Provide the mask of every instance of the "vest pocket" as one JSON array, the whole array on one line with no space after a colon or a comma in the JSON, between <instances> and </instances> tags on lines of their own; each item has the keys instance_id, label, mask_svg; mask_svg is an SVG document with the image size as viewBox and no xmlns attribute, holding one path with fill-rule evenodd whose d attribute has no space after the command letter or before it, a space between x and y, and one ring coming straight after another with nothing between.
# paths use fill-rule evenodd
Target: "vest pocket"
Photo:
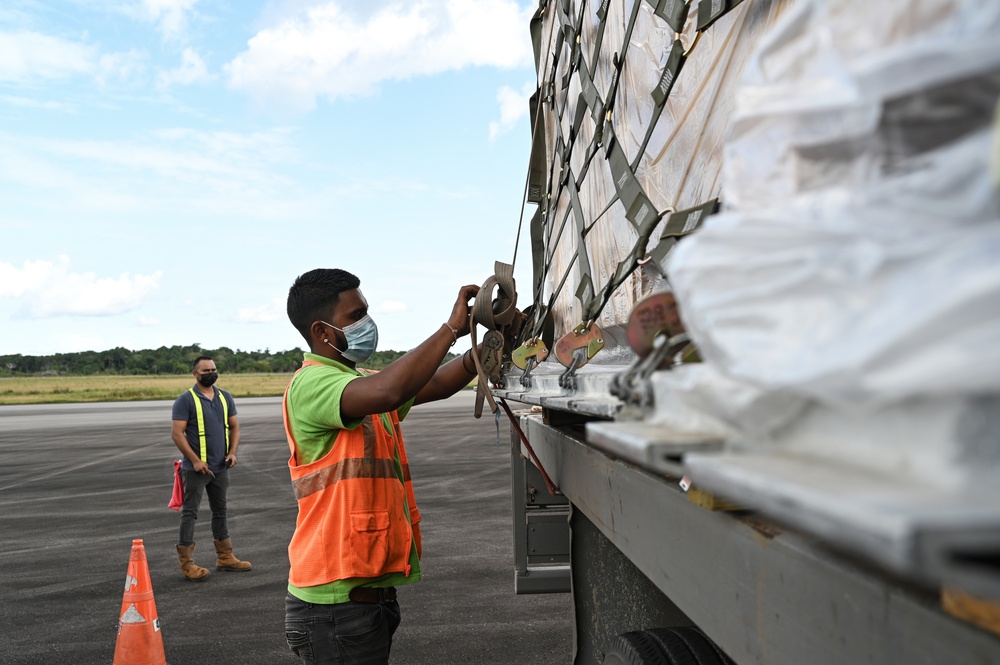
<instances>
[{"instance_id":1,"label":"vest pocket","mask_svg":"<svg viewBox=\"0 0 1000 665\"><path fill-rule=\"evenodd\" d=\"M388 533L390 520L388 511L357 511L350 514L352 530L350 535L352 555L354 559L354 576L361 577L375 577L384 574L389 555Z\"/></svg>"}]
</instances>

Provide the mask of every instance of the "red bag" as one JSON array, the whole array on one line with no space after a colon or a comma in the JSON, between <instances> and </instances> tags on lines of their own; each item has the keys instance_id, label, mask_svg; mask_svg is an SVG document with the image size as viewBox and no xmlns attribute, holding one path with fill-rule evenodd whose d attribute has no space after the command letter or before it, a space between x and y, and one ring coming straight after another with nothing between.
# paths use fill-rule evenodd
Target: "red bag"
<instances>
[{"instance_id":1,"label":"red bag","mask_svg":"<svg viewBox=\"0 0 1000 665\"><path fill-rule=\"evenodd\" d=\"M175 470L173 488L168 508L174 510L181 510L183 503L183 483L180 470L182 462L181 460L174 460L174 467Z\"/></svg>"}]
</instances>

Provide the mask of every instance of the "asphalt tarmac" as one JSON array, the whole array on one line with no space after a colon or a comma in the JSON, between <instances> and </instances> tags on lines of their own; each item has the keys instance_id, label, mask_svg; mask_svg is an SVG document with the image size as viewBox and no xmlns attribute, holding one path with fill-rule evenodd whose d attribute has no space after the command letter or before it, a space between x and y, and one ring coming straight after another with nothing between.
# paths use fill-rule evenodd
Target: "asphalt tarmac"
<instances>
[{"instance_id":1,"label":"asphalt tarmac","mask_svg":"<svg viewBox=\"0 0 1000 665\"><path fill-rule=\"evenodd\" d=\"M283 603L287 581L287 547L297 516L287 468L288 451L277 398L256 398L237 401L242 435L238 465L232 472L228 514L235 554L255 566L249 573L216 572L206 498L196 530L195 560L213 572L203 583L192 583L180 576L175 549L180 513L168 509L176 449L170 439L170 401L0 407L0 653L0 664L13 665L48 663L111 664L132 540L143 539L169 665L240 665L296 663L284 642ZM499 442L493 417L472 418L473 394L465 391L447 401L415 408L403 423L416 494L423 518L423 582L398 589L403 620L394 640L391 662L395 665L481 664L488 665L571 663L572 659L572 606L569 594L514 595L508 427L501 421Z\"/></svg>"}]
</instances>

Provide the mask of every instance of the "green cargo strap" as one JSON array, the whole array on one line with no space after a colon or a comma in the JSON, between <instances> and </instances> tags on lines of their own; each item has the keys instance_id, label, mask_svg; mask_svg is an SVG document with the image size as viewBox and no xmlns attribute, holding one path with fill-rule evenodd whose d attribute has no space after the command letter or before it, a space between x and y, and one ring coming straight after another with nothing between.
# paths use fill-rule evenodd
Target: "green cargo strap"
<instances>
[{"instance_id":1,"label":"green cargo strap","mask_svg":"<svg viewBox=\"0 0 1000 665\"><path fill-rule=\"evenodd\" d=\"M567 223L569 215L573 213L581 243L569 260L565 270L558 284L551 292L546 305L534 308L530 323L524 326L523 340L540 337L550 349L554 340L554 323L552 319L552 307L578 260L585 262L580 266L581 284L576 296L584 303L582 296L588 299L592 298L593 288L589 259L582 241L619 199L619 194L615 194L603 210L589 224L585 223L578 195L581 178L574 182L567 179L566 183L573 182L569 189L571 200L571 204L564 213L560 227L550 247L550 256L545 256L544 224L539 221L537 245L533 244L533 251L538 251L533 257L537 272L541 277L536 279L533 303L541 303L544 277L548 274L555 251Z\"/></svg>"},{"instance_id":2,"label":"green cargo strap","mask_svg":"<svg viewBox=\"0 0 1000 665\"><path fill-rule=\"evenodd\" d=\"M587 107L591 109L591 115L593 120L601 131L604 120L603 114L604 104L595 85L585 60L581 59L581 61L577 72L581 83L581 95L586 103Z\"/></svg>"},{"instance_id":3,"label":"green cargo strap","mask_svg":"<svg viewBox=\"0 0 1000 665\"><path fill-rule=\"evenodd\" d=\"M547 79L551 82L555 80L555 77L561 57L562 49L565 39L565 31L561 30L555 32L555 45L553 51L553 59L550 68L551 76Z\"/></svg>"},{"instance_id":4,"label":"green cargo strap","mask_svg":"<svg viewBox=\"0 0 1000 665\"><path fill-rule=\"evenodd\" d=\"M567 140L562 137L561 121L555 123L557 134L549 177L550 181L557 184L551 211L555 212L564 187L573 174L568 166L580 132L580 127L587 109L591 108L583 92L577 98L575 114ZM597 125L597 130L585 157L583 167L576 179L578 184L583 182L591 162L600 144L603 119ZM554 172L557 162L563 171L561 176L557 181L554 177Z\"/></svg>"},{"instance_id":5,"label":"green cargo strap","mask_svg":"<svg viewBox=\"0 0 1000 665\"><path fill-rule=\"evenodd\" d=\"M657 245L650 251L649 256L652 260L655 267L662 272L662 262L679 238L689 234L698 228L703 222L705 218L717 212L719 208L719 200L715 198L698 206L673 212L668 219Z\"/></svg>"},{"instance_id":6,"label":"green cargo strap","mask_svg":"<svg viewBox=\"0 0 1000 665\"><path fill-rule=\"evenodd\" d=\"M546 187L545 149L546 139L545 123L540 118L539 111L540 107L540 88L529 99L532 138L529 165L527 196L527 202L537 203L542 201Z\"/></svg>"},{"instance_id":7,"label":"green cargo strap","mask_svg":"<svg viewBox=\"0 0 1000 665\"><path fill-rule=\"evenodd\" d=\"M548 250L543 258L543 272L547 272L555 253L556 248L558 247L570 215L573 212L572 205L563 212L562 219L559 225L558 231L554 235L550 233L549 238ZM549 209L550 214L555 215L555 207ZM552 228L551 223L545 226ZM560 192L565 188L561 185Z\"/></svg>"},{"instance_id":8,"label":"green cargo strap","mask_svg":"<svg viewBox=\"0 0 1000 665\"><path fill-rule=\"evenodd\" d=\"M576 224L578 239L577 260L580 278L580 283L576 293L582 303L593 294L594 288L587 246L585 241L589 230L592 226L588 228L579 195L579 190L575 181L569 184L570 199L571 207Z\"/></svg>"},{"instance_id":9,"label":"green cargo strap","mask_svg":"<svg viewBox=\"0 0 1000 665\"><path fill-rule=\"evenodd\" d=\"M631 163L615 136L611 118L641 2L633 2L620 52L612 55L612 77L603 101L588 64L598 62L607 25L609 0L602 0L596 14L599 22L594 33L593 55L589 60L582 56L581 36L586 3L582 3L579 19L575 23L570 15L572 3L559 0L547 8L557 12L560 26L552 30L557 44L548 82L542 83L556 116L553 158L548 170L549 178L539 184L546 189L545 201L532 219L533 285L533 308L530 327L533 337L552 324L552 306L574 268L579 271L580 283L576 294L584 308L584 320L596 318L614 291L641 264L652 258L662 260L680 237L696 230L703 218L719 207L716 199L690 209L671 213L653 249L647 253L653 231L663 219L635 176L636 172L678 76L702 32L742 0L704 0L700 1L696 38L686 50L679 38L690 13L691 0L646 0L656 16L665 21L677 34L658 81L651 93L655 108L639 149ZM638 237L632 250L621 262L600 292L595 290L585 238L599 220L618 200L623 204L626 217L636 230ZM602 213L589 223L584 218L578 195L594 157L602 146L615 187L615 194ZM580 242L555 289L549 295L547 305L542 305L543 287L571 213ZM569 61L559 89L565 89L574 71L581 84L574 115L567 135L562 121L570 108L566 98L561 107L553 85L563 46L567 46ZM580 172L575 179L569 164L579 136L587 108L596 127ZM570 195L570 204L557 223L556 214L564 190Z\"/></svg>"},{"instance_id":10,"label":"green cargo strap","mask_svg":"<svg viewBox=\"0 0 1000 665\"><path fill-rule=\"evenodd\" d=\"M608 161L617 195L625 209L625 216L632 224L638 235L636 242L629 254L618 265L614 273L600 292L594 293L592 287L589 293L582 287L576 292L583 306L583 321L592 321L596 319L610 298L612 294L637 267L646 254L646 248L652 232L662 218L662 213L658 212L655 206L642 189L612 128L608 127L611 136L607 143L607 151Z\"/></svg>"},{"instance_id":11,"label":"green cargo strap","mask_svg":"<svg viewBox=\"0 0 1000 665\"><path fill-rule=\"evenodd\" d=\"M679 39L674 41L664 69L656 86L652 92L652 97L657 107L662 108L671 91L677 76L685 60L685 49Z\"/></svg>"},{"instance_id":12,"label":"green cargo strap","mask_svg":"<svg viewBox=\"0 0 1000 665\"><path fill-rule=\"evenodd\" d=\"M548 214L555 213L563 190L571 174L567 167L579 136L583 118L588 108L595 123L595 135L584 161L584 167L578 178L579 183L583 181L591 161L602 141L603 127L607 113L606 104L601 100L581 52L576 49L571 49L575 55L571 55L570 74L575 71L580 76L581 92L577 99L575 114L567 137L563 136L561 121L555 123L556 141L546 184L556 190L548 190L549 204ZM574 26L568 12L569 4L563 3L556 8L563 24L562 28L556 31L557 49L561 49L567 36L573 41L573 46L577 47L576 42L581 30ZM600 18L599 30L602 35L606 22L607 2L597 11ZM553 94L553 109L560 118L565 115L566 105L560 110ZM586 3L582 3L577 25L582 25ZM631 32L637 12L634 10L629 32ZM563 175L557 178L555 172L558 165ZM561 53L557 50L557 59ZM619 67L615 73L621 73Z\"/></svg>"},{"instance_id":13,"label":"green cargo strap","mask_svg":"<svg viewBox=\"0 0 1000 665\"><path fill-rule=\"evenodd\" d=\"M200 460L207 463L207 452L205 422L202 406L199 397L193 387L189 391L193 397L196 412L199 438L200 456ZM222 391L216 388L216 391L221 401L223 409L226 444L226 455L228 455L230 447L228 415L228 403Z\"/></svg>"},{"instance_id":14,"label":"green cargo strap","mask_svg":"<svg viewBox=\"0 0 1000 665\"><path fill-rule=\"evenodd\" d=\"M593 84L592 77L587 69L586 61L581 58L579 66L582 91L592 111L599 132L603 129L601 125L605 122L614 104L620 82L621 73L625 65L627 52L632 40L631 36L636 25L640 7L642 3L634 2L623 39L623 47L620 53L613 54L612 61L614 71L607 98L602 105L598 105L599 97ZM591 62L595 63L599 61L601 49L607 22L608 0L604 0L596 12L599 20L594 41L594 46ZM656 10L661 0L646 0ZM580 22L582 26L583 17L581 12ZM578 29L577 36L582 33Z\"/></svg>"},{"instance_id":15,"label":"green cargo strap","mask_svg":"<svg viewBox=\"0 0 1000 665\"><path fill-rule=\"evenodd\" d=\"M709 27L720 18L742 2L742 0L700 0L698 7L698 24L697 29L700 33Z\"/></svg>"},{"instance_id":16,"label":"green cargo strap","mask_svg":"<svg viewBox=\"0 0 1000 665\"><path fill-rule=\"evenodd\" d=\"M532 302L540 303L545 273L544 266L544 259L543 212L541 206L538 206L529 224L529 232L532 256L532 291L533 295Z\"/></svg>"},{"instance_id":17,"label":"green cargo strap","mask_svg":"<svg viewBox=\"0 0 1000 665\"><path fill-rule=\"evenodd\" d=\"M619 142L612 132L611 137L607 142L608 159L609 165L616 190L626 210L626 217L637 230L645 225L650 218L658 216L655 206L646 195L636 177Z\"/></svg>"},{"instance_id":18,"label":"green cargo strap","mask_svg":"<svg viewBox=\"0 0 1000 665\"><path fill-rule=\"evenodd\" d=\"M607 13L610 0L603 0L596 13L599 21L596 31L596 35L594 39L594 49L592 53L591 62L596 63L598 60L603 42L604 35L607 23Z\"/></svg>"},{"instance_id":19,"label":"green cargo strap","mask_svg":"<svg viewBox=\"0 0 1000 665\"><path fill-rule=\"evenodd\" d=\"M557 42L556 60L560 59L562 47L567 39L571 39L569 73L562 83L565 88L569 76L575 71L580 78L581 88L568 137L563 135L562 122L556 122L556 142L547 182L550 187L548 210L533 219L534 233L538 233L538 240L532 243L535 274L534 302L541 304L541 285L551 264L551 258L543 255L554 253L567 223L569 214L573 214L581 242L558 286L549 298L549 307L536 307L533 312L531 329L535 335L551 318L551 305L567 279L572 264L579 259L580 283L576 294L586 310L600 312L614 289L632 273L646 254L646 247L653 230L662 217L635 178L635 171L686 57L684 46L676 39L656 87L652 92L656 110L634 164L630 164L615 137L608 118L615 102L628 49L636 22L640 3L634 3L628 22L621 53L615 53L613 61L614 70L607 99L602 102L585 58L579 57L576 42L581 30L574 26L568 12L569 5L564 2L555 7L563 26L554 31ZM597 221L587 224L582 212L578 192L597 149L604 142L606 153L617 192L604 211L621 199L627 217L640 236L631 252L618 266L613 276L599 294L595 292L588 254L583 239ZM589 147L582 171L574 183L568 164L578 137L584 113L588 107L596 126L594 139ZM679 0L647 0L658 16L682 29L689 5ZM545 252L544 230L551 227L555 220L550 217L555 212L564 189L569 192L571 205L560 223L554 240ZM596 12L599 20L594 60L599 53L607 21L608 2L604 1ZM568 105L559 110L556 102L552 107L558 117L565 115ZM605 131L611 135L610 141L603 142ZM541 248L542 258L534 253ZM582 10L578 24L582 26Z\"/></svg>"},{"instance_id":20,"label":"green cargo strap","mask_svg":"<svg viewBox=\"0 0 1000 665\"><path fill-rule=\"evenodd\" d=\"M618 264L614 273L601 291L588 300L581 299L583 306L583 321L592 321L596 320L617 288L633 273L647 254L647 245L652 232L662 218L662 214L656 214L649 217L638 230L638 237L630 253Z\"/></svg>"},{"instance_id":21,"label":"green cargo strap","mask_svg":"<svg viewBox=\"0 0 1000 665\"><path fill-rule=\"evenodd\" d=\"M676 34L682 32L688 15L689 5L683 0L660 0L654 12L655 15L666 21Z\"/></svg>"},{"instance_id":22,"label":"green cargo strap","mask_svg":"<svg viewBox=\"0 0 1000 665\"><path fill-rule=\"evenodd\" d=\"M554 332L551 317L551 308L562 289L580 255L579 248L570 259L559 283L551 293L546 306L537 308L533 311L530 325L524 327L533 339L540 336L551 349ZM564 230L569 215L574 209L572 205L565 212L559 229L551 246L551 256L545 256L544 224L539 220L537 231L538 235L537 246L533 239L533 252L537 250L533 257L537 275L532 303L541 303L543 281L549 270L556 248ZM578 231L580 238L585 238L594 227L619 200L617 192L601 212L588 224ZM582 183L582 179L578 179L575 184L577 191ZM590 275L589 265L582 269Z\"/></svg>"},{"instance_id":23,"label":"green cargo strap","mask_svg":"<svg viewBox=\"0 0 1000 665\"><path fill-rule=\"evenodd\" d=\"M697 35L690 46L686 50L679 38L688 15L689 4L681 0L661 0L654 14L665 20L678 36L675 40L657 85L653 90L654 112L639 150L632 163L633 170L637 168L675 82L689 54L694 48L702 32L743 0L702 0L698 6L698 18Z\"/></svg>"},{"instance_id":24,"label":"green cargo strap","mask_svg":"<svg viewBox=\"0 0 1000 665\"><path fill-rule=\"evenodd\" d=\"M632 9L623 40L623 46L620 53L614 53L612 57L613 74L607 97L604 103L601 122L609 123L611 115L620 85L621 75L625 65L627 52L631 43L631 36L634 30L642 2L635 2ZM595 51L594 63L600 53Z\"/></svg>"},{"instance_id":25,"label":"green cargo strap","mask_svg":"<svg viewBox=\"0 0 1000 665\"><path fill-rule=\"evenodd\" d=\"M570 14L570 2L561 0L557 2L556 11L560 21L559 35L562 39L559 46L569 43L569 63L561 84L562 89L568 88L571 79L579 47L577 43L580 21L574 23ZM581 4L581 21L582 19L582 13L586 3Z\"/></svg>"},{"instance_id":26,"label":"green cargo strap","mask_svg":"<svg viewBox=\"0 0 1000 665\"><path fill-rule=\"evenodd\" d=\"M551 292L546 305L540 305L542 299L544 277L548 274L558 241L564 230L570 213L575 210L572 204L566 211L554 242L551 247L551 256L545 257L545 242L541 234L544 229L539 227L538 253L534 256L540 278L536 278L535 289L533 293L533 304L538 305L533 308L530 322L524 326L522 337L524 339L541 337L547 346L551 348L554 336L554 324L551 318L553 304L560 293L580 256L581 244L570 258L559 282ZM579 233L582 241L604 213L602 213L590 224L585 226ZM589 276L589 263L582 269ZM571 200L573 197L572 191L578 186L574 181L571 190ZM585 253L583 261L588 261ZM542 261L538 259L542 254ZM579 201L577 196L577 206Z\"/></svg>"},{"instance_id":27,"label":"green cargo strap","mask_svg":"<svg viewBox=\"0 0 1000 665\"><path fill-rule=\"evenodd\" d=\"M687 53L680 40L676 39L671 47L671 51L657 84L651 93L654 104L653 114L647 127L646 132L634 159L631 164L631 168L635 170L644 154L677 78L686 60Z\"/></svg>"},{"instance_id":28,"label":"green cargo strap","mask_svg":"<svg viewBox=\"0 0 1000 665\"><path fill-rule=\"evenodd\" d=\"M535 72L539 70L541 63L541 32L546 3L543 0L528 24L532 43L535 62Z\"/></svg>"},{"instance_id":29,"label":"green cargo strap","mask_svg":"<svg viewBox=\"0 0 1000 665\"><path fill-rule=\"evenodd\" d=\"M571 272L578 254L574 253L559 283L551 293L547 302L542 305L543 291L543 282L537 283L533 294L531 318L522 331L521 341L525 341L530 338L534 339L541 337L547 347L551 348L554 337L554 324L552 320L552 306ZM545 275L548 271L548 265L546 265Z\"/></svg>"},{"instance_id":30,"label":"green cargo strap","mask_svg":"<svg viewBox=\"0 0 1000 665\"><path fill-rule=\"evenodd\" d=\"M578 106L574 124L577 128L582 124L583 114L581 107L584 103L590 110L592 120L594 124L594 135L584 159L584 163L578 178L578 183L582 184L593 158L603 144L604 127L607 120L607 106L601 98L592 78L585 59L581 58L579 67L577 71L581 86L581 91L578 100Z\"/></svg>"},{"instance_id":31,"label":"green cargo strap","mask_svg":"<svg viewBox=\"0 0 1000 665\"><path fill-rule=\"evenodd\" d=\"M697 206L671 213L668 219L664 230L661 234L661 238L670 237L679 237L689 234L699 227L705 218L717 212L719 208L719 198L714 198Z\"/></svg>"},{"instance_id":32,"label":"green cargo strap","mask_svg":"<svg viewBox=\"0 0 1000 665\"><path fill-rule=\"evenodd\" d=\"M543 228L548 225L549 216L556 214L562 194L569 183L581 182L590 164L590 157L585 161L584 171L578 179L574 179L572 170L569 163L578 134L577 127L571 127L569 140L564 140L561 130L561 122L556 122L557 135L553 152L553 160L550 166L549 181L557 184L554 195L549 194L550 198L546 219L542 224ZM582 94L578 99L578 105L575 123L577 126L582 120L584 108L582 104L583 100ZM565 215L556 238L556 244L561 235L566 222ZM561 176L557 180L554 174L557 163L561 171Z\"/></svg>"},{"instance_id":33,"label":"green cargo strap","mask_svg":"<svg viewBox=\"0 0 1000 665\"><path fill-rule=\"evenodd\" d=\"M563 29L571 44L570 48L569 65L563 79L562 84L563 90L569 86L573 74L579 66L582 59L581 38L582 40L582 29L584 14L587 4L587 2L581 3L578 19L574 23L568 12L568 8L560 10L559 14L565 18Z\"/></svg>"},{"instance_id":34,"label":"green cargo strap","mask_svg":"<svg viewBox=\"0 0 1000 665\"><path fill-rule=\"evenodd\" d=\"M519 344L525 340L527 335L533 331L536 323L544 313L540 312L542 296L544 288L544 280L547 273L544 261L545 246L544 229L544 213L542 207L538 205L529 223L529 234L531 247L532 265L532 296L529 319L525 324L518 339Z\"/></svg>"}]
</instances>

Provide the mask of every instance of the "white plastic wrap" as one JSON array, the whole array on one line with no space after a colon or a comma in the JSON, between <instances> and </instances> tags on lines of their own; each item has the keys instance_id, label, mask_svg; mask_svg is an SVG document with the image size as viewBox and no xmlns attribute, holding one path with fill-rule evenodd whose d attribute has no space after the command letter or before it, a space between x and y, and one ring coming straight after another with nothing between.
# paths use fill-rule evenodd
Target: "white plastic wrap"
<instances>
[{"instance_id":1,"label":"white plastic wrap","mask_svg":"<svg viewBox=\"0 0 1000 665\"><path fill-rule=\"evenodd\" d=\"M673 371L655 373L651 378L656 408L646 421L697 438L734 440L765 433L791 420L807 406L805 400L759 387L751 383L734 379L720 372L714 365L707 363L695 363L677 367Z\"/></svg>"},{"instance_id":2,"label":"white plastic wrap","mask_svg":"<svg viewBox=\"0 0 1000 665\"><path fill-rule=\"evenodd\" d=\"M904 3L802 0L764 40L748 66L725 151L722 191L726 211L712 218L672 253L666 265L685 322L707 363L726 376L767 391L798 395L839 408L868 411L919 396L1000 393L1000 198L990 175L994 111L1000 91L1000 4L938 0ZM760 412L758 425L773 420L774 413Z\"/></svg>"}]
</instances>

